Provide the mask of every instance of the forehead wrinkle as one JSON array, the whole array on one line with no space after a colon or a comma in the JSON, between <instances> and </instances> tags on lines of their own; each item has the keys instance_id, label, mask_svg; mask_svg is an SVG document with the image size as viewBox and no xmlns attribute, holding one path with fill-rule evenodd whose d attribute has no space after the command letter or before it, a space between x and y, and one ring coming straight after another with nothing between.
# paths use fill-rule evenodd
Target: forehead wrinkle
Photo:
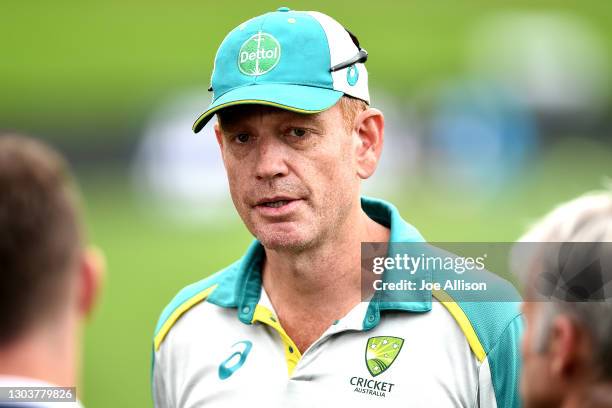
<instances>
[{"instance_id":1,"label":"forehead wrinkle","mask_svg":"<svg viewBox=\"0 0 612 408\"><path fill-rule=\"evenodd\" d=\"M287 110L275 110L272 114L281 116L281 119L285 119L287 121L291 121L291 120L303 122L304 121L313 123L316 126L323 126L324 122L322 115L325 112L307 113L303 113L295 112Z\"/></svg>"}]
</instances>

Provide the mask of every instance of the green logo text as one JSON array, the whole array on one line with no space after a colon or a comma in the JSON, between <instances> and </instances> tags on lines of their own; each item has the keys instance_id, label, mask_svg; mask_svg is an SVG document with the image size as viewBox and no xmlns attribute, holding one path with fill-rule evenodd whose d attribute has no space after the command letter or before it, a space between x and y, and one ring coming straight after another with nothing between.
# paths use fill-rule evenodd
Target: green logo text
<instances>
[{"instance_id":1,"label":"green logo text","mask_svg":"<svg viewBox=\"0 0 612 408\"><path fill-rule=\"evenodd\" d=\"M262 75L270 71L277 65L280 60L281 52L281 48L279 42L270 34L260 32L254 35L244 42L239 51L238 63L239 69L244 75L257 76Z\"/></svg>"}]
</instances>

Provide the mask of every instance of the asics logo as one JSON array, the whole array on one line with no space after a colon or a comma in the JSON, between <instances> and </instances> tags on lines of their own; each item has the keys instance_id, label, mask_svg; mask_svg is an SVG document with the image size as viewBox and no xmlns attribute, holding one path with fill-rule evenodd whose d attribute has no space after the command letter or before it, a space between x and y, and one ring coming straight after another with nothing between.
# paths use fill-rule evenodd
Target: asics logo
<instances>
[{"instance_id":1,"label":"asics logo","mask_svg":"<svg viewBox=\"0 0 612 408\"><path fill-rule=\"evenodd\" d=\"M218 372L219 377L222 381L228 378L243 365L247 357L251 350L252 346L252 342L247 340L243 341L236 342L232 347L238 350L234 352L226 359L219 365Z\"/></svg>"}]
</instances>

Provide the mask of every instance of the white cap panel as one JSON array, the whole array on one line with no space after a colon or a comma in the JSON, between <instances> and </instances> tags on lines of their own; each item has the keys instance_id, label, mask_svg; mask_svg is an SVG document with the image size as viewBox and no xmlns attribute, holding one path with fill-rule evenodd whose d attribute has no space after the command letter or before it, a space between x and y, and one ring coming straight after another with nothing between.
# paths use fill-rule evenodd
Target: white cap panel
<instances>
[{"instance_id":1,"label":"white cap panel","mask_svg":"<svg viewBox=\"0 0 612 408\"><path fill-rule=\"evenodd\" d=\"M330 51L330 59L332 67L338 64L351 59L359 52L345 28L334 19L322 13L314 11L307 12L316 19L321 25L326 34ZM348 95L364 100L369 104L370 100L368 88L368 75L366 67L363 63L354 64L357 74L357 80L349 83L349 67L336 71L332 73L333 85L334 89L342 92Z\"/></svg>"}]
</instances>

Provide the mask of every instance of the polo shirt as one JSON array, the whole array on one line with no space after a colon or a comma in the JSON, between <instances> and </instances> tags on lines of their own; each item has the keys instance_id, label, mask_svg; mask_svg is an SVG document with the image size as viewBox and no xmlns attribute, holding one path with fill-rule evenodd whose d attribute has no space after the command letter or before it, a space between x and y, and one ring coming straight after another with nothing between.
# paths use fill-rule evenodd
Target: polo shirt
<instances>
[{"instance_id":1,"label":"polo shirt","mask_svg":"<svg viewBox=\"0 0 612 408\"><path fill-rule=\"evenodd\" d=\"M176 408L257 406L266 407L369 407L373 405L385 407L518 407L519 345L523 325L518 302L457 302L444 291L425 291L416 301L406 302L383 301L375 298L359 303L342 318L330 326L308 349L301 353L279 323L276 312L262 286L261 267L266 250L255 240L242 258L226 268L181 290L162 312L154 333L152 371L152 387L155 406ZM390 242L424 242L422 235L403 219L393 205L383 200L362 197L361 206L370 219L390 228ZM515 290L510 284L503 281L509 291Z\"/></svg>"}]
</instances>

